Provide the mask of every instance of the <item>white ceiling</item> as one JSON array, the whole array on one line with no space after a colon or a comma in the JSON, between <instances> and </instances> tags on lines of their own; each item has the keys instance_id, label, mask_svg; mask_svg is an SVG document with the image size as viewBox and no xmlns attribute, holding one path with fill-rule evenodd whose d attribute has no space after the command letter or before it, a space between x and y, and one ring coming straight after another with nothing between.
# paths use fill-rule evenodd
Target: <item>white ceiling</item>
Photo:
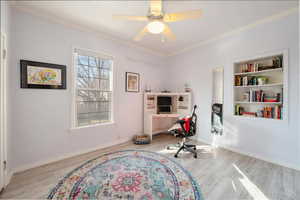
<instances>
[{"instance_id":1,"label":"white ceiling","mask_svg":"<svg viewBox=\"0 0 300 200\"><path fill-rule=\"evenodd\" d=\"M227 1L163 1L163 11L167 13L184 11L194 9L202 9L204 15L199 19L170 23L169 25L177 37L176 41L171 41L161 42L160 35L148 35L139 42L132 41L132 38L145 26L145 22L125 21L121 21L112 19L112 15L122 14L127 15L147 15L149 1L117 1L113 0L111 1L19 1L15 5L31 10L31 11L64 21L68 23L76 24L88 29L123 40L128 41L155 51L169 54L197 43L205 41L246 25L257 22L257 21L298 6L298 1Z\"/></svg>"}]
</instances>

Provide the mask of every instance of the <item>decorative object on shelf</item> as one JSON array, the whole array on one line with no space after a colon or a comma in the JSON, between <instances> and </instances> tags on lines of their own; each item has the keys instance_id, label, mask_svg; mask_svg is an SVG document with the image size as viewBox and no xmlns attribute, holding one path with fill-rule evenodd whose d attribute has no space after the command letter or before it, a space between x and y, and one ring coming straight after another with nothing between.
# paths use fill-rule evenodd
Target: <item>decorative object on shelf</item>
<instances>
[{"instance_id":1,"label":"decorative object on shelf","mask_svg":"<svg viewBox=\"0 0 300 200\"><path fill-rule=\"evenodd\" d=\"M282 56L277 56L273 58L272 62L274 67L277 68L281 68L282 66Z\"/></svg>"},{"instance_id":2,"label":"decorative object on shelf","mask_svg":"<svg viewBox=\"0 0 300 200\"><path fill-rule=\"evenodd\" d=\"M126 72L126 92L139 92L140 86L140 75L137 73L130 72Z\"/></svg>"},{"instance_id":3,"label":"decorative object on shelf","mask_svg":"<svg viewBox=\"0 0 300 200\"><path fill-rule=\"evenodd\" d=\"M184 84L185 90L185 92L191 92L191 89L188 83L186 83Z\"/></svg>"},{"instance_id":4,"label":"decorative object on shelf","mask_svg":"<svg viewBox=\"0 0 300 200\"><path fill-rule=\"evenodd\" d=\"M178 99L178 109L187 109L186 102L185 103L185 98L183 96L179 96Z\"/></svg>"},{"instance_id":5,"label":"decorative object on shelf","mask_svg":"<svg viewBox=\"0 0 300 200\"><path fill-rule=\"evenodd\" d=\"M161 93L170 93L172 92L168 90L165 90L161 91Z\"/></svg>"},{"instance_id":6,"label":"decorative object on shelf","mask_svg":"<svg viewBox=\"0 0 300 200\"><path fill-rule=\"evenodd\" d=\"M145 86L145 92L151 93L149 92L151 92L151 88L147 83Z\"/></svg>"},{"instance_id":7,"label":"decorative object on shelf","mask_svg":"<svg viewBox=\"0 0 300 200\"><path fill-rule=\"evenodd\" d=\"M179 96L178 101L183 102L184 101L184 97L183 96Z\"/></svg>"},{"instance_id":8,"label":"decorative object on shelf","mask_svg":"<svg viewBox=\"0 0 300 200\"><path fill-rule=\"evenodd\" d=\"M268 84L268 77L264 76L260 76L256 77L257 81L256 80L257 85L263 85Z\"/></svg>"},{"instance_id":9,"label":"decorative object on shelf","mask_svg":"<svg viewBox=\"0 0 300 200\"><path fill-rule=\"evenodd\" d=\"M132 199L175 199L180 200L185 199L202 200L203 198L198 183L187 170L183 168L180 164L166 156L153 152L142 150L125 150L105 154L90 160L81 165L64 176L50 192L47 196L47 199Z\"/></svg>"},{"instance_id":10,"label":"decorative object on shelf","mask_svg":"<svg viewBox=\"0 0 300 200\"><path fill-rule=\"evenodd\" d=\"M25 88L46 89L66 89L66 67L65 65L61 65L48 63L39 62L24 60L20 60L21 84L21 88Z\"/></svg>"},{"instance_id":11,"label":"decorative object on shelf","mask_svg":"<svg viewBox=\"0 0 300 200\"><path fill-rule=\"evenodd\" d=\"M135 144L139 145L142 144L150 144L151 140L149 136L150 135L135 135L133 138L134 145Z\"/></svg>"}]
</instances>

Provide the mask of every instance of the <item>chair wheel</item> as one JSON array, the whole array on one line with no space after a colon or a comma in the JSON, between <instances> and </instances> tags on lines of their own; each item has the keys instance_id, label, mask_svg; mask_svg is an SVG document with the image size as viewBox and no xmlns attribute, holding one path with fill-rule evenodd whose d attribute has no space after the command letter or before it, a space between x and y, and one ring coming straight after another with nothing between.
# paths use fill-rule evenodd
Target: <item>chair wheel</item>
<instances>
[{"instance_id":1,"label":"chair wheel","mask_svg":"<svg viewBox=\"0 0 300 200\"><path fill-rule=\"evenodd\" d=\"M174 157L177 158L179 156L175 154Z\"/></svg>"},{"instance_id":2,"label":"chair wheel","mask_svg":"<svg viewBox=\"0 0 300 200\"><path fill-rule=\"evenodd\" d=\"M197 155L194 155L194 158L197 158Z\"/></svg>"},{"instance_id":3,"label":"chair wheel","mask_svg":"<svg viewBox=\"0 0 300 200\"><path fill-rule=\"evenodd\" d=\"M194 149L195 150L197 150L195 146Z\"/></svg>"}]
</instances>

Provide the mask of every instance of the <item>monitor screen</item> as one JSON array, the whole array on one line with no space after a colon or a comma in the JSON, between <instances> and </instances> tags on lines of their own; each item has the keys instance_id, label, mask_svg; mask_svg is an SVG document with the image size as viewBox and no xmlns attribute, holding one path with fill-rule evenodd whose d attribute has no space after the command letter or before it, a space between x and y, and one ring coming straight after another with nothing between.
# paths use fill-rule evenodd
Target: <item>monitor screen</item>
<instances>
[{"instance_id":1,"label":"monitor screen","mask_svg":"<svg viewBox=\"0 0 300 200\"><path fill-rule=\"evenodd\" d=\"M157 105L172 105L172 97L166 96L158 96L157 99Z\"/></svg>"}]
</instances>

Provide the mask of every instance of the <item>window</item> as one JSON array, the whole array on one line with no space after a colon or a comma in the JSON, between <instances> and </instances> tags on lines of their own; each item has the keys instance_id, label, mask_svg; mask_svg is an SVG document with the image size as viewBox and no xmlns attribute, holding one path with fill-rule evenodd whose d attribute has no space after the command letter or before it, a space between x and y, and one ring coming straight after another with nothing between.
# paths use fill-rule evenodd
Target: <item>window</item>
<instances>
[{"instance_id":1,"label":"window","mask_svg":"<svg viewBox=\"0 0 300 200\"><path fill-rule=\"evenodd\" d=\"M75 53L75 61L76 77L75 81L76 106L76 124L75 122L76 127L79 127L92 125L110 122L112 122L112 95L113 89L112 80L113 62L112 58L95 54L95 53L76 50Z\"/></svg>"}]
</instances>

